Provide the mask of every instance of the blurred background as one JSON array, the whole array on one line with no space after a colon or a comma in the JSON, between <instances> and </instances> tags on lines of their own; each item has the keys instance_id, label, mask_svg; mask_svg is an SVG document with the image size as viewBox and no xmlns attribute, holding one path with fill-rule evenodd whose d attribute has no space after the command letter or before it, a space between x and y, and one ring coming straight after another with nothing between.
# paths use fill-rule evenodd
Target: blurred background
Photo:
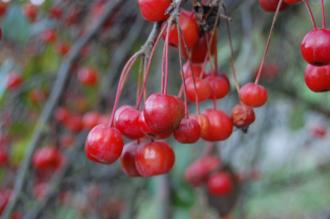
<instances>
[{"instance_id":1,"label":"blurred background","mask_svg":"<svg viewBox=\"0 0 330 219\"><path fill-rule=\"evenodd\" d=\"M168 141L176 152L176 164L168 175L146 178L131 178L122 173L119 162L109 166L96 164L86 159L83 149L86 134L96 121L106 121L111 112L120 73L128 58L143 45L154 25L143 20L136 1L123 0L117 1L35 0L31 1L1 0L0 5L0 27L2 31L0 46L0 210L2 214L19 181L23 183L13 210L15 218L50 218L69 219L73 218L140 219L208 219L219 218L217 206L208 203L205 188L193 188L184 178L187 167L198 158L209 144L202 140L192 145L179 144L170 137ZM266 106L256 109L256 121L246 133L236 129L229 140L216 143L222 162L231 167L234 174L239 176L240 182L235 191L238 195L227 218L276 219L330 219L330 93L313 93L306 86L304 80L305 63L300 54L300 41L312 27L305 5L301 3L289 7L279 14L261 81L269 90L269 100ZM228 9L233 38L235 62L240 84L252 81L261 58L274 13L264 12L256 0L229 0L224 2ZM38 149L55 147L63 160L59 168L45 171L42 166L30 165L31 158L35 165L35 152L30 149L34 146ZM230 50L224 23L221 19L218 41L218 54L219 69L233 81L230 66ZM140 64L139 60L133 67L122 96L120 104L135 104ZM180 87L178 50L171 48L169 56L169 93L176 94ZM154 58L147 92L158 92L160 85L163 41L161 41ZM233 84L231 93L219 103L220 108L229 113L238 100ZM318 23L321 23L321 0L312 0L311 4ZM80 73L81 69L90 72L89 79L84 79ZM328 19L330 23L329 1L325 1ZM186 1L184 8L192 11L191 2ZM212 106L211 102L204 102L201 109ZM189 110L194 111L195 107L192 103ZM8 78L14 81L9 87ZM47 150L43 156L50 156Z\"/></svg>"}]
</instances>

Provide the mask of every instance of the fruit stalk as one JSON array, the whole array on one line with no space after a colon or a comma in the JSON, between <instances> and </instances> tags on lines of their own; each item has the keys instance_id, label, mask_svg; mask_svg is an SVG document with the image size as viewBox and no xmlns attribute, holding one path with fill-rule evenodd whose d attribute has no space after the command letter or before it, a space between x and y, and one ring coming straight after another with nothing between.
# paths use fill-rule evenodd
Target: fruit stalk
<instances>
[{"instance_id":1,"label":"fruit stalk","mask_svg":"<svg viewBox=\"0 0 330 219\"><path fill-rule=\"evenodd\" d=\"M256 78L255 83L256 84L258 84L262 72L266 57L268 53L272 36L275 25L280 11L281 6L283 2L283 0L280 0L278 3L275 13L273 18L272 23L268 37L264 51L261 61Z\"/></svg>"}]
</instances>

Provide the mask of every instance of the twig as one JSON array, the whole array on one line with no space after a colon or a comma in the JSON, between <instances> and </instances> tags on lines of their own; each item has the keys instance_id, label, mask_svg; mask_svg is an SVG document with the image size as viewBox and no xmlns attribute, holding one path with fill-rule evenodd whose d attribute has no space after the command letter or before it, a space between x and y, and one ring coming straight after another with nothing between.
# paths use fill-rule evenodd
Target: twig
<instances>
[{"instance_id":1,"label":"twig","mask_svg":"<svg viewBox=\"0 0 330 219\"><path fill-rule=\"evenodd\" d=\"M37 124L31 140L28 147L25 157L19 170L18 174L11 199L6 209L2 218L5 219L9 219L13 211L17 204L20 195L23 189L29 169L34 150L37 146L40 139L42 137L44 128L50 119L54 110L57 105L60 98L63 92L66 83L69 77L69 74L72 66L78 58L82 49L97 33L100 30L110 14L117 10L122 3L123 2L119 0L114 1L109 1L106 5L103 13L97 23L90 29L88 33L80 38L70 51L68 58L64 60L58 72L56 81L55 82L50 96L37 122Z\"/></svg>"}]
</instances>

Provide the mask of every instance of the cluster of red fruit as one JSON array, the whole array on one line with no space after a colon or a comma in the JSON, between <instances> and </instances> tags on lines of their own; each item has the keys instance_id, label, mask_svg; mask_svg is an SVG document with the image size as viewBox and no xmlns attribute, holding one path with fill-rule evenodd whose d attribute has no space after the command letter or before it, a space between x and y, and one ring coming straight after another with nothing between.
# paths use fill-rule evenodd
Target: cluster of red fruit
<instances>
[{"instance_id":1,"label":"cluster of red fruit","mask_svg":"<svg viewBox=\"0 0 330 219\"><path fill-rule=\"evenodd\" d=\"M149 72L149 64L145 73L144 87L138 96L138 103L136 107L126 105L117 109L120 93L123 88L123 84L129 70L136 59L135 55L128 61L119 80L117 94L112 114L107 125L103 124L98 125L91 130L87 138L85 148L86 156L91 160L99 163L110 164L120 158L123 171L130 176L153 176L169 172L173 167L175 160L175 155L169 144L159 140L168 138L173 135L178 142L186 144L195 143L201 138L207 141L220 141L228 139L232 134L234 126L245 130L255 121L254 107L262 107L267 101L268 95L266 89L258 83L259 74L255 83L248 83L241 87L236 83L240 103L233 108L231 116L217 108L217 100L224 98L230 92L230 83L228 77L217 70L216 28L207 32L202 30L194 12L182 9L178 10L178 23L172 22L172 16L175 12L168 14L169 8L176 7L176 3L171 0L139 0L138 2L141 13L146 21L162 23L162 27L152 51L154 51L160 38L164 40L161 93L152 94L145 100L143 109L140 109L140 101L146 90L146 82ZM169 45L179 49L179 54L188 61L181 68L182 88L180 94L176 96L167 94L168 68L167 58ZM198 103L210 99L213 103L213 107L200 112ZM197 114L188 114L188 101L196 102ZM124 146L124 136L134 141ZM213 66L207 70L208 65ZM182 93L185 98L181 99Z\"/></svg>"}]
</instances>

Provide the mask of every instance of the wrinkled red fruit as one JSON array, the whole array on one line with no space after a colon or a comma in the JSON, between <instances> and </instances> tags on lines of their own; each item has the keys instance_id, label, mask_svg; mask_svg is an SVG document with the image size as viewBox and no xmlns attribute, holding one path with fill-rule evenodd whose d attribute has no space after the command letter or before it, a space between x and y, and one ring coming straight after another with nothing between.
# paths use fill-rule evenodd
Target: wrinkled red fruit
<instances>
[{"instance_id":1,"label":"wrinkled red fruit","mask_svg":"<svg viewBox=\"0 0 330 219\"><path fill-rule=\"evenodd\" d=\"M171 148L170 145L165 142L154 142L140 146L137 150L136 155L136 166L138 171L141 175L146 177L159 175L167 173L171 170L175 162L175 156L174 152Z\"/></svg>"},{"instance_id":2,"label":"wrinkled red fruit","mask_svg":"<svg viewBox=\"0 0 330 219\"><path fill-rule=\"evenodd\" d=\"M124 144L123 140L122 135L116 128L108 127L101 124L93 128L89 133L86 140L85 151L87 157L91 160L100 163L106 164L110 164L116 161L120 156L122 152Z\"/></svg>"},{"instance_id":3,"label":"wrinkled red fruit","mask_svg":"<svg viewBox=\"0 0 330 219\"><path fill-rule=\"evenodd\" d=\"M22 76L19 74L15 72L11 72L8 76L7 78L6 85L6 89L9 90L14 90L18 88L22 85L23 81Z\"/></svg>"},{"instance_id":4,"label":"wrinkled red fruit","mask_svg":"<svg viewBox=\"0 0 330 219\"><path fill-rule=\"evenodd\" d=\"M275 12L280 1L281 0L259 0L259 3L262 9L268 12ZM283 2L280 8L280 11L284 10L288 5L287 4Z\"/></svg>"},{"instance_id":5,"label":"wrinkled red fruit","mask_svg":"<svg viewBox=\"0 0 330 219\"><path fill-rule=\"evenodd\" d=\"M193 186L196 187L200 186L206 183L210 174L218 168L219 168L221 162L219 158L215 156L205 156L195 161L191 164L188 167L185 172L185 180Z\"/></svg>"},{"instance_id":6,"label":"wrinkled red fruit","mask_svg":"<svg viewBox=\"0 0 330 219\"><path fill-rule=\"evenodd\" d=\"M183 9L180 13L179 18L179 24L181 31L181 44L183 47L185 42L188 48L192 48L197 42L199 38L199 27L196 20L195 14L192 12L184 10ZM169 44L175 47L179 47L179 39L177 26L178 25L174 24L170 27L169 38ZM163 37L165 41L166 35L166 31L163 36Z\"/></svg>"},{"instance_id":7,"label":"wrinkled red fruit","mask_svg":"<svg viewBox=\"0 0 330 219\"><path fill-rule=\"evenodd\" d=\"M174 131L179 125L181 120L184 116L184 105L182 101L175 96L171 96L163 94L153 94L149 96L145 103L144 112L143 110L145 121L151 132L156 134L167 133Z\"/></svg>"},{"instance_id":8,"label":"wrinkled red fruit","mask_svg":"<svg viewBox=\"0 0 330 219\"><path fill-rule=\"evenodd\" d=\"M309 89L315 92L321 92L330 91L330 65L323 66L319 66L307 65L306 69L305 70L305 77L304 75L305 82Z\"/></svg>"},{"instance_id":9,"label":"wrinkled red fruit","mask_svg":"<svg viewBox=\"0 0 330 219\"><path fill-rule=\"evenodd\" d=\"M264 105L267 102L268 98L268 93L266 89L262 86L254 83L248 83L246 84L240 88L239 92L240 100L246 105L252 107L260 107Z\"/></svg>"},{"instance_id":10,"label":"wrinkled red fruit","mask_svg":"<svg viewBox=\"0 0 330 219\"><path fill-rule=\"evenodd\" d=\"M200 102L204 101L210 98L212 93L212 90L208 80L207 79L203 79L195 78L195 83L194 85L194 80L193 78L189 78L185 80L186 86L186 91L187 97L189 101L194 102L198 99L199 103Z\"/></svg>"},{"instance_id":11,"label":"wrinkled red fruit","mask_svg":"<svg viewBox=\"0 0 330 219\"><path fill-rule=\"evenodd\" d=\"M235 106L234 107L232 111L232 118L234 126L235 126L238 128L242 128L244 129L249 127L255 120L255 114L253 108L250 107L243 104L239 104Z\"/></svg>"},{"instance_id":12,"label":"wrinkled red fruit","mask_svg":"<svg viewBox=\"0 0 330 219\"><path fill-rule=\"evenodd\" d=\"M24 11L23 11L25 16L27 17L30 22L35 22L38 14L38 7L32 4L26 4L24 7Z\"/></svg>"},{"instance_id":13,"label":"wrinkled red fruit","mask_svg":"<svg viewBox=\"0 0 330 219\"><path fill-rule=\"evenodd\" d=\"M208 118L209 124L208 130L203 138L208 141L219 141L224 140L230 137L232 133L233 128L233 124L231 118L224 112L220 110L211 109L207 109L203 114Z\"/></svg>"},{"instance_id":14,"label":"wrinkled red fruit","mask_svg":"<svg viewBox=\"0 0 330 219\"><path fill-rule=\"evenodd\" d=\"M188 143L193 143L197 142L200 137L201 133L201 129L199 124L195 119L191 118L185 118L183 119L182 119L178 128L174 132L174 136L177 141L181 143L187 144Z\"/></svg>"},{"instance_id":15,"label":"wrinkled red fruit","mask_svg":"<svg viewBox=\"0 0 330 219\"><path fill-rule=\"evenodd\" d=\"M232 192L233 190L233 183L230 174L223 172L218 172L220 173L216 173L211 176L208 181L208 190L211 195L216 196L226 196Z\"/></svg>"},{"instance_id":16,"label":"wrinkled red fruit","mask_svg":"<svg viewBox=\"0 0 330 219\"><path fill-rule=\"evenodd\" d=\"M132 142L130 143L125 145L120 160L122 169L126 175L133 177L134 176L141 176L137 169L136 164L136 153L138 148L141 144L136 143L138 142Z\"/></svg>"},{"instance_id":17,"label":"wrinkled red fruit","mask_svg":"<svg viewBox=\"0 0 330 219\"><path fill-rule=\"evenodd\" d=\"M221 74L213 75L212 73L206 78L211 88L211 94L210 98L213 99L219 99L223 98L229 93L230 89L230 84L229 80L225 74Z\"/></svg>"},{"instance_id":18,"label":"wrinkled red fruit","mask_svg":"<svg viewBox=\"0 0 330 219\"><path fill-rule=\"evenodd\" d=\"M183 71L184 77L185 79L190 78L194 76L196 78L201 78L199 77L203 74L202 67L200 64L195 64L188 61L183 65Z\"/></svg>"},{"instance_id":19,"label":"wrinkled red fruit","mask_svg":"<svg viewBox=\"0 0 330 219\"><path fill-rule=\"evenodd\" d=\"M33 156L33 161L32 159L33 166L36 170L43 171L52 171L56 170L61 166L63 159L63 157L60 151L56 148L52 146L45 146L47 147L43 147L36 150Z\"/></svg>"},{"instance_id":20,"label":"wrinkled red fruit","mask_svg":"<svg viewBox=\"0 0 330 219\"><path fill-rule=\"evenodd\" d=\"M115 112L115 116L114 123L116 128L123 134L127 137L131 139L136 139L140 138L144 136L144 134L140 127L139 119L140 113L138 110L131 106L126 105L121 107Z\"/></svg>"},{"instance_id":21,"label":"wrinkled red fruit","mask_svg":"<svg viewBox=\"0 0 330 219\"><path fill-rule=\"evenodd\" d=\"M167 19L168 15L167 16L166 11L171 4L172 2L172 0L138 0L140 11L145 20L152 22L158 22Z\"/></svg>"},{"instance_id":22,"label":"wrinkled red fruit","mask_svg":"<svg viewBox=\"0 0 330 219\"><path fill-rule=\"evenodd\" d=\"M304 39L301 43L301 52L304 59L309 63L313 65L326 65L330 64L330 57L329 53L330 49L330 30L328 29L314 29L305 35Z\"/></svg>"},{"instance_id":23,"label":"wrinkled red fruit","mask_svg":"<svg viewBox=\"0 0 330 219\"><path fill-rule=\"evenodd\" d=\"M86 86L93 86L97 85L98 81L98 74L94 69L88 68L83 68L78 71L78 78L81 83Z\"/></svg>"}]
</instances>

